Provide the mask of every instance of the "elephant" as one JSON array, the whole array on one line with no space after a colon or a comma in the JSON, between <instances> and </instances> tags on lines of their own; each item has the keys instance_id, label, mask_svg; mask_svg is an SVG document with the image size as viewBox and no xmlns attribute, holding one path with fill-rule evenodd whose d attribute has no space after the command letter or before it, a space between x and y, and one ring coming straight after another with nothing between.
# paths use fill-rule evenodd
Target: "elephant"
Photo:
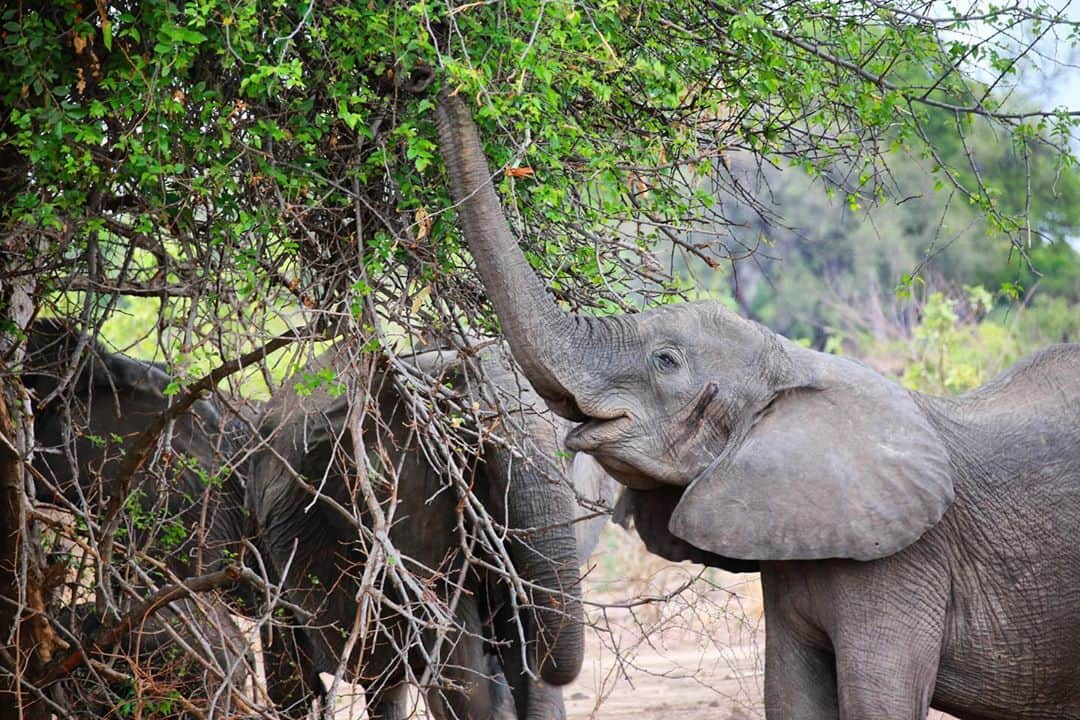
<instances>
[{"instance_id":1,"label":"elephant","mask_svg":"<svg viewBox=\"0 0 1080 720\"><path fill-rule=\"evenodd\" d=\"M130 441L169 405L164 390L172 380L161 367L108 351L67 323L41 319L32 329L23 381L32 394L38 451L34 464L44 482L38 485L38 500L59 500L77 511L98 510L115 489L115 472ZM180 415L169 436L169 450L177 457L195 457L194 463L177 463L169 480L139 470L132 482L140 516L161 518L160 524L133 523L128 540L160 560L180 578L219 568L239 553L245 537L259 545L276 534L271 530L288 523L288 513L279 505L263 506L257 501L270 488L250 480L245 501L242 463L224 472L221 458L246 452L264 466L268 458L252 448L249 417L224 424L215 403L199 400L189 415ZM525 668L506 588L491 574L472 582L476 599L466 598L460 619L473 635L462 645L469 651L462 663L468 675L486 676L484 700L494 714L505 700L492 677L508 676L515 707L510 712L524 718L562 718L561 690L535 676L538 658L531 655ZM166 624L176 625L185 603L166 609L140 626L140 632L121 645L121 650L157 672L175 668L177 642L198 645L200 628L189 626L168 633ZM477 478L493 477L501 491L527 473L541 472L525 463L550 463L557 445L552 417L536 417L523 406L518 410L536 452L512 469L513 459L503 450L489 449L489 466L500 469L474 473ZM297 698L295 680L287 669L274 667L312 646L318 648L325 644L310 641L311 629L303 629L301 642L282 642L282 632L271 638L269 693L276 698ZM585 497L610 505L613 481L585 455L571 459L565 472L573 479L573 488ZM504 364L488 356L485 367L493 381L464 390L480 402L495 403L494 393L515 397L526 381ZM212 627L225 635L225 646L212 646L222 667L238 666L237 653L245 641L223 606L211 604ZM70 639L86 636L100 624L96 607L83 603L75 611L77 621L60 621ZM519 519L523 504L544 502L518 493L507 499L502 494L484 499L495 515ZM574 523L575 545L587 555L597 540L602 519ZM83 682L67 692L78 708L96 697L99 704L86 706L91 715L102 707L100 691ZM536 553L525 543L513 543L515 562L525 567L542 565L545 545ZM275 410L291 390L269 403L262 429L272 438L281 419ZM423 513L448 527L457 515L443 503ZM315 444L302 462L330 465ZM181 537L162 543L162 532L179 527L193 531ZM389 714L400 713L401 694L388 693ZM332 652L322 656L319 668L332 671L337 664ZM259 537L248 515L261 512L263 536ZM56 392L60 382L73 369L70 392ZM87 361L76 367L76 350L85 346ZM573 592L576 576L555 581ZM558 502L557 520L566 522L565 502ZM255 605L250 593L239 594L249 609ZM423 481L440 483L429 468ZM407 460L422 468L425 462L418 455ZM340 413L346 407L339 403L328 414ZM309 424L306 418L293 418L299 427ZM416 367L433 371L419 358ZM303 583L289 583L295 593ZM206 483L217 473L221 482ZM565 501L566 485L557 494ZM313 546L317 555L326 546Z\"/></svg>"},{"instance_id":2,"label":"elephant","mask_svg":"<svg viewBox=\"0 0 1080 720\"><path fill-rule=\"evenodd\" d=\"M35 468L39 471L38 500L59 500L75 511L99 514L117 490L117 472L133 439L170 406L170 396L165 393L173 378L157 365L105 350L99 343L62 320L41 319L31 326L23 384L32 393L36 443ZM138 515L126 534L132 544L157 554L172 573L183 579L218 567L235 554L248 526L242 481L225 467L231 450L224 436L220 411L209 400L199 399L188 412L178 416L160 440L154 459L137 470L130 482L128 513ZM74 355L81 345L86 350L82 359ZM67 387L60 384L69 373L72 377Z\"/></svg>"},{"instance_id":3,"label":"elephant","mask_svg":"<svg viewBox=\"0 0 1080 720\"><path fill-rule=\"evenodd\" d=\"M125 454L142 431L170 405L166 389L173 380L161 367L109 351L67 321L40 318L30 327L22 383L30 391L36 443L34 458L37 501L56 503L79 516L100 520L112 497L124 493L123 522L116 535L127 545L129 561L137 551L153 560L111 564L113 574L102 571L100 582L115 592L108 608L116 617L129 612L153 583L163 585L220 569L240 553L249 528L241 480L225 466L230 449L222 434L220 414L212 402L197 400L189 413L179 415L159 440L155 457L134 473L126 489L117 476ZM163 692L191 696L211 691L215 696L225 672L239 688L245 680L246 642L224 603L210 597L201 607L192 600L177 600L139 624L138 631L120 643L120 651L141 666L133 673L145 681L167 680ZM59 623L58 632L69 641L82 641L81 634L100 625L100 607L83 602L72 609L79 622ZM100 689L85 682L67 693L76 705L79 697L115 704L117 698L101 698ZM220 709L230 706L228 696L218 699L202 694L202 699ZM206 667L180 648L193 646L213 668ZM241 590L232 593L235 600L252 602L252 595ZM100 550L100 536L88 535L88 542ZM177 687L171 683L186 673L191 678ZM100 709L92 705L85 710L93 717Z\"/></svg>"},{"instance_id":4,"label":"elephant","mask_svg":"<svg viewBox=\"0 0 1080 720\"><path fill-rule=\"evenodd\" d=\"M518 452L492 441L477 443L476 458L457 457L471 492L487 511L491 531L505 538L512 565L531 588L530 609L515 613L513 595L490 553L477 549L475 561L466 561L460 548L479 518L467 516L468 500L448 484L447 473L420 439L424 419L407 406L390 366L381 363L369 377L352 363L356 348L346 339L313 360L271 398L259 424L265 448L255 453L248 473L248 500L263 543L293 605L304 608L311 618L292 618L295 628L278 628L265 664L274 701L302 714L323 688L318 673L334 673L342 658L353 680L365 686L369 718L404 718L407 669L417 678L432 669L447 687L427 692L432 716L482 720L507 715L534 720L560 720L565 717L560 687L575 678L583 660L578 551L588 554L606 517L573 523L582 514L575 492L609 506L615 483L587 456L559 459L559 428L521 376L494 349L469 349L467 358L435 350L401 360L407 372L450 386L472 416L462 427L479 437L504 433ZM384 530L396 553L382 561L408 570L444 605L456 596L453 627L446 635L446 651L437 656L433 630L411 631L404 607L416 599L390 579L382 585L385 596L372 627L349 651L348 634L357 621L361 578L370 569L376 520L357 483L355 428L360 428L370 486L384 512L391 497L398 502ZM508 706L503 676L511 691L513 707Z\"/></svg>"},{"instance_id":5,"label":"elephant","mask_svg":"<svg viewBox=\"0 0 1080 720\"><path fill-rule=\"evenodd\" d=\"M737 570L760 569L765 600L765 705L767 718L923 718L931 705L962 719L1080 718L1080 523L1080 344L1060 344L1036 352L976 390L952 398L909 392L856 360L807 349L710 301L660 307L634 314L594 317L563 312L526 261L502 211L473 118L462 97L444 88L435 107L437 131L457 220L512 351L529 381L554 412L578 423L565 440L568 450L587 453L629 490L621 503L650 551Z\"/></svg>"}]
</instances>

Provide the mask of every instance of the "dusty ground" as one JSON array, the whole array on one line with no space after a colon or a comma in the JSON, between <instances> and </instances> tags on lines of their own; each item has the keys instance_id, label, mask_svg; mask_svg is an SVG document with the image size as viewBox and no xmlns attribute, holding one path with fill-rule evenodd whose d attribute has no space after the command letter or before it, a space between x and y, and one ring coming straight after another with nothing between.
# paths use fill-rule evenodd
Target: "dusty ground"
<instances>
[{"instance_id":1,"label":"dusty ground","mask_svg":"<svg viewBox=\"0 0 1080 720\"><path fill-rule=\"evenodd\" d=\"M685 718L708 718L716 720L747 720L763 718L762 694L764 641L760 587L756 576L734 575L683 564L673 565L644 552L638 539L613 526L605 534L591 561L593 568L587 580L587 599L604 606L594 606L590 614L597 631L590 633L582 676L565 691L568 716L574 720L681 720ZM670 595L692 580L691 586L662 603L636 604L634 598ZM932 720L943 720L950 717L935 711L928 716Z\"/></svg>"}]
</instances>

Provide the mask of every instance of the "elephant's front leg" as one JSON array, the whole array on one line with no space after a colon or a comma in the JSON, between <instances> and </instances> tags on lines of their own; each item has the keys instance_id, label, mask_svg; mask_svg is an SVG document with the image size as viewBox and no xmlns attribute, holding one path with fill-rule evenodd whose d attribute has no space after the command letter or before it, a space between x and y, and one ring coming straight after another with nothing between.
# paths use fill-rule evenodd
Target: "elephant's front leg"
<instances>
[{"instance_id":1,"label":"elephant's front leg","mask_svg":"<svg viewBox=\"0 0 1080 720\"><path fill-rule=\"evenodd\" d=\"M414 714L409 708L407 686L403 683L377 692L369 690L368 706L367 711L369 720L404 720Z\"/></svg>"},{"instance_id":2,"label":"elephant's front leg","mask_svg":"<svg viewBox=\"0 0 1080 720\"><path fill-rule=\"evenodd\" d=\"M765 665L765 710L767 720L837 720L840 716L837 694L836 664L825 633L802 618L799 593L804 590L800 578L791 576L782 568L763 567L761 576L766 622Z\"/></svg>"},{"instance_id":3,"label":"elephant's front leg","mask_svg":"<svg viewBox=\"0 0 1080 720\"><path fill-rule=\"evenodd\" d=\"M482 627L475 595L470 593L459 598L455 614L461 626L445 639L451 649L446 663L440 670L444 679L452 688L435 688L428 691L428 705L431 715L438 720L489 720L493 715L494 680L488 672L489 666L485 652Z\"/></svg>"},{"instance_id":4,"label":"elephant's front leg","mask_svg":"<svg viewBox=\"0 0 1080 720\"><path fill-rule=\"evenodd\" d=\"M766 613L765 709L767 720L837 720L840 716L836 690L837 684L835 660L832 652L800 642L789 624Z\"/></svg>"},{"instance_id":5,"label":"elephant's front leg","mask_svg":"<svg viewBox=\"0 0 1080 720\"><path fill-rule=\"evenodd\" d=\"M914 612L906 617L881 615L859 619L857 627L840 629L835 639L838 694L842 720L925 720L930 707L940 658L941 631Z\"/></svg>"},{"instance_id":6,"label":"elephant's front leg","mask_svg":"<svg viewBox=\"0 0 1080 720\"><path fill-rule=\"evenodd\" d=\"M842 720L925 720L934 688L939 663L949 589L946 574L935 571L934 565L903 554L868 563L843 560L762 564L762 577L766 608L766 704L768 720L835 718Z\"/></svg>"},{"instance_id":7,"label":"elephant's front leg","mask_svg":"<svg viewBox=\"0 0 1080 720\"><path fill-rule=\"evenodd\" d=\"M950 587L943 574L935 574L931 565L910 563L904 558L895 556L881 561L864 565L847 564L846 571L838 573L831 584L832 623L829 632L835 654L841 720L926 720L934 690L940 661Z\"/></svg>"},{"instance_id":8,"label":"elephant's front leg","mask_svg":"<svg viewBox=\"0 0 1080 720\"><path fill-rule=\"evenodd\" d=\"M309 715L313 701L322 691L321 682L312 667L312 661L304 651L304 644L298 636L301 631L287 625L272 629L262 627L263 659L268 694L271 700L283 717L294 718L305 718Z\"/></svg>"}]
</instances>

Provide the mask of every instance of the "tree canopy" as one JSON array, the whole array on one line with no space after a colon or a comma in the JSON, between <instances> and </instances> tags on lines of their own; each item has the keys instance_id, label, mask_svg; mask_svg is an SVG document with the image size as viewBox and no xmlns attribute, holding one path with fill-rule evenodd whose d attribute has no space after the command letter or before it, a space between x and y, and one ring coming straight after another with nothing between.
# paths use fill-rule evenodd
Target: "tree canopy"
<instances>
[{"instance_id":1,"label":"tree canopy","mask_svg":"<svg viewBox=\"0 0 1080 720\"><path fill-rule=\"evenodd\" d=\"M3 70L4 243L39 280L40 298L71 290L89 293L83 320L103 317L118 298L144 296L166 301L162 325L215 327L219 320L292 308L350 314L366 303L397 324L420 311L422 326L475 305L476 295L455 240L431 124L432 89L447 83L469 96L490 142L489 154L535 263L564 299L575 305L619 304L619 284L636 275L653 293L672 288L664 268L653 261L651 246L659 237L715 264L746 255L751 248L731 230L724 194L762 205L729 165L739 151L766 165L798 164L816 174L843 167L829 180L854 206L882 196L890 148L926 158L939 185L953 187L1021 245L1034 212L1041 233L1071 224L1068 212L1055 214L1055 173L1039 172L1019 196L984 178L981 135L1013 149L1015 173L1039 164L1069 170L1072 114L1065 110L1039 110L1007 93L1035 37L1076 30L1048 7L1009 6L965 14L951 3L797 2L574 3L566 2L397 3L207 2L49 3L5 9ZM416 299L432 288L445 304L433 309ZM992 81L975 82L971 69L990 69Z\"/></svg>"}]
</instances>

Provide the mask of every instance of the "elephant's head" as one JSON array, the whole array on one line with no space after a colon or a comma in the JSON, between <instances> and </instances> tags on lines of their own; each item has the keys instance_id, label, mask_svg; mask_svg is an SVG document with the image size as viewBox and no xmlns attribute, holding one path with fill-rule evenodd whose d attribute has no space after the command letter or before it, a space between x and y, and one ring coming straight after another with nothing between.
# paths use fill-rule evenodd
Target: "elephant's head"
<instances>
[{"instance_id":1,"label":"elephant's head","mask_svg":"<svg viewBox=\"0 0 1080 720\"><path fill-rule=\"evenodd\" d=\"M109 481L122 458L126 444L145 430L151 421L169 408L170 398L165 391L172 378L158 365L107 351L100 343L63 320L45 319L36 321L30 330L23 383L32 393L37 443L46 448L43 459L49 466L48 478L67 494L76 480L85 487L96 478ZM221 464L221 417L216 407L206 400L197 400L189 412L177 417L168 440L171 450L192 460L203 470L213 474ZM184 490L189 493L203 485L190 471L181 470L190 476Z\"/></svg>"},{"instance_id":2,"label":"elephant's head","mask_svg":"<svg viewBox=\"0 0 1080 720\"><path fill-rule=\"evenodd\" d=\"M275 561L283 563L293 556L291 576L320 575L323 586L333 586L337 579L334 556L356 532L327 505L315 503L297 480L305 477L325 496L348 508L353 440L350 430L348 396L332 398L325 387L306 391L302 381L330 368L343 386L363 381L379 412L366 415L363 424L364 446L373 457L372 466L394 469L399 504L390 536L398 550L432 568L457 551L457 499L434 468L416 436L416 423L395 387L391 372L381 367L370 384L351 366L348 341L319 356L271 399L261 424L268 448L255 457L248 490L250 503ZM494 422L496 434L513 439L517 451L492 443L485 444L482 464L470 481L489 508L490 516L513 532L508 547L517 572L530 589L535 610L529 633L536 642L540 676L554 684L567 684L579 673L583 655L582 609L579 598L579 563L573 525L575 494L552 461L559 450L551 417L539 418L532 402L520 399L526 382L495 359L481 360L483 373L464 375L454 354L433 351L411 359L417 369L450 383ZM351 623L352 612L342 605L339 615ZM387 478L373 478L377 487L385 489ZM506 416L495 417L494 406L504 407Z\"/></svg>"},{"instance_id":3,"label":"elephant's head","mask_svg":"<svg viewBox=\"0 0 1080 720\"><path fill-rule=\"evenodd\" d=\"M90 506L119 491L117 473L132 442L171 405L171 397L164 392L172 379L161 367L106 350L101 344L66 321L42 318L31 326L22 383L31 391L37 447L34 464L42 480L36 487L39 500L56 500L59 494L75 507ZM212 402L199 399L188 412L177 417L158 441L164 449L137 471L127 491L137 492L144 510L157 510L161 523L181 517L184 539L169 549L168 560L182 576L198 570L190 555L198 555L205 564L219 564L236 546L247 525L242 513L243 491L238 478L228 474L219 488L215 479L228 453L228 444L221 434L221 416Z\"/></svg>"},{"instance_id":4,"label":"elephant's head","mask_svg":"<svg viewBox=\"0 0 1080 720\"><path fill-rule=\"evenodd\" d=\"M949 460L937 435L911 395L858 363L804 349L712 301L672 306L632 315L598 318L566 314L554 302L521 253L500 207L472 117L460 98L444 90L436 111L440 140L460 224L515 356L533 385L555 412L582 423L568 437L567 447L591 453L616 479L639 491L666 485L686 488L669 521L671 532L697 547L731 557L753 559L848 557L866 559L890 554L912 542L939 519L953 497Z\"/></svg>"}]
</instances>

